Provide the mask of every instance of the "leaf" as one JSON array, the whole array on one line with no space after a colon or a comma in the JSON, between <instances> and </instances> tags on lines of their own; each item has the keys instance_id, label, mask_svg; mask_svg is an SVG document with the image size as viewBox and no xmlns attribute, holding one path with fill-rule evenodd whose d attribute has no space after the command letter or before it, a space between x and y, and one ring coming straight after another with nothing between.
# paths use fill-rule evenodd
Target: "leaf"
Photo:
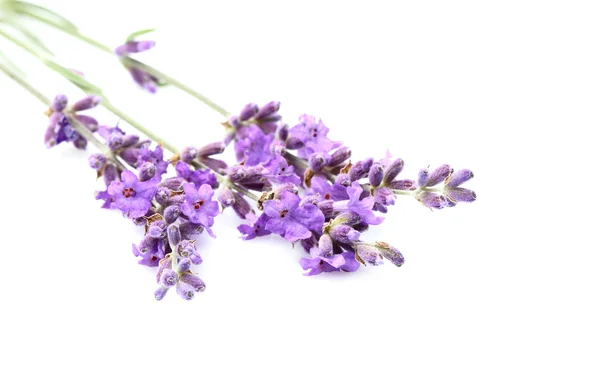
<instances>
[{"instance_id":1,"label":"leaf","mask_svg":"<svg viewBox=\"0 0 600 392\"><path fill-rule=\"evenodd\" d=\"M64 29L71 31L76 31L78 30L75 24L59 14L45 7L23 1L14 1L12 6L14 6L18 13L20 8L21 13L28 14L33 17L37 18L44 19L52 23L60 26Z\"/></svg>"},{"instance_id":2,"label":"leaf","mask_svg":"<svg viewBox=\"0 0 600 392\"><path fill-rule=\"evenodd\" d=\"M126 42L129 42L135 40L135 38L148 33L154 32L157 29L151 28L149 29L145 29L136 31L132 33L126 38Z\"/></svg>"}]
</instances>

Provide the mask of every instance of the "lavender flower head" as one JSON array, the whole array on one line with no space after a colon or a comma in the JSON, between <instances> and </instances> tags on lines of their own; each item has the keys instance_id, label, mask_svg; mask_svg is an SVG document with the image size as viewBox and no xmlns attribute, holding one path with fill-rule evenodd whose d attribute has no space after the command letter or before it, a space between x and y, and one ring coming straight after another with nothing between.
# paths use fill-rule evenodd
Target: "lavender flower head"
<instances>
[{"instance_id":1,"label":"lavender flower head","mask_svg":"<svg viewBox=\"0 0 600 392\"><path fill-rule=\"evenodd\" d=\"M157 77L137 66L135 61L129 58L130 55L140 53L149 50L155 46L155 41L146 40L138 41L134 40L135 36L130 38L123 44L115 48L115 54L121 58L121 62L130 73L135 82L142 88L151 93L155 93L161 82Z\"/></svg>"}]
</instances>

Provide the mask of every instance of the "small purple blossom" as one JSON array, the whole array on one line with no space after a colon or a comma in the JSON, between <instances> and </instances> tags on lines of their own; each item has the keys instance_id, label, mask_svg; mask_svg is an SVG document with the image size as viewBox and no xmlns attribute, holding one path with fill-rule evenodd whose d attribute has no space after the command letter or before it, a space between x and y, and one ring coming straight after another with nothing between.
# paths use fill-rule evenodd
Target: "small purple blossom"
<instances>
[{"instance_id":1,"label":"small purple blossom","mask_svg":"<svg viewBox=\"0 0 600 392\"><path fill-rule=\"evenodd\" d=\"M334 203L334 211L339 212L352 212L360 216L363 222L370 225L376 225L382 223L385 218L375 216L372 210L375 202L375 198L370 196L366 197L363 197L364 190L357 180L351 186L347 188L347 193L349 197L349 201L339 201Z\"/></svg>"},{"instance_id":2,"label":"small purple blossom","mask_svg":"<svg viewBox=\"0 0 600 392\"><path fill-rule=\"evenodd\" d=\"M341 145L341 143L332 141L327 137L329 130L320 119L318 123L317 123L314 117L306 114L299 117L300 123L289 130L290 136L296 138L302 142L304 146L298 149L298 156L302 158L308 158L312 153L319 152L328 153Z\"/></svg>"},{"instance_id":3,"label":"small purple blossom","mask_svg":"<svg viewBox=\"0 0 600 392\"><path fill-rule=\"evenodd\" d=\"M318 248L312 248L317 250L317 252L310 251L312 258L301 258L299 262L301 266L304 270L308 270L304 275L311 276L326 272L342 271L351 272L357 271L360 265L355 258L355 254L352 252L345 252L327 257L318 255Z\"/></svg>"},{"instance_id":4,"label":"small purple blossom","mask_svg":"<svg viewBox=\"0 0 600 392\"><path fill-rule=\"evenodd\" d=\"M272 155L269 146L273 139L274 138L272 134L266 135L257 125L252 125L245 128L245 130L235 143L235 151L238 162L244 161L245 165L252 166L266 162L271 159Z\"/></svg>"},{"instance_id":5,"label":"small purple blossom","mask_svg":"<svg viewBox=\"0 0 600 392\"><path fill-rule=\"evenodd\" d=\"M208 169L202 169L192 170L189 165L181 161L178 161L175 166L178 177L182 178L189 182L193 183L196 187L200 187L201 185L206 184L214 188L215 188L217 184L217 180L215 174Z\"/></svg>"},{"instance_id":6,"label":"small purple blossom","mask_svg":"<svg viewBox=\"0 0 600 392\"><path fill-rule=\"evenodd\" d=\"M266 226L270 218L267 214L264 213L257 217L253 214L248 214L246 217L250 224L242 224L236 228L243 234L242 239L245 240L250 240L262 236L270 235L271 231L267 230Z\"/></svg>"},{"instance_id":7,"label":"small purple blossom","mask_svg":"<svg viewBox=\"0 0 600 392\"><path fill-rule=\"evenodd\" d=\"M135 174L127 170L121 173L121 181L113 181L108 188L107 193L113 197L111 208L120 210L125 215L130 218L137 218L145 215L151 206L151 201L156 191L157 180L152 180L140 182Z\"/></svg>"},{"instance_id":8,"label":"small purple blossom","mask_svg":"<svg viewBox=\"0 0 600 392\"><path fill-rule=\"evenodd\" d=\"M280 235L288 241L293 242L310 237L312 231L321 232L324 222L324 216L317 206L310 204L300 206L300 198L295 194L285 190L281 195L280 199L266 201L263 205L264 211L270 218L266 225L266 229L273 233Z\"/></svg>"},{"instance_id":9,"label":"small purple blossom","mask_svg":"<svg viewBox=\"0 0 600 392\"><path fill-rule=\"evenodd\" d=\"M210 227L214 224L214 219L219 213L219 206L217 201L213 201L212 197L214 193L213 189L207 184L203 184L197 189L193 183L187 183L182 185L185 193L185 200L181 207L181 210L191 222L202 225L207 231L209 235L214 236Z\"/></svg>"}]
</instances>

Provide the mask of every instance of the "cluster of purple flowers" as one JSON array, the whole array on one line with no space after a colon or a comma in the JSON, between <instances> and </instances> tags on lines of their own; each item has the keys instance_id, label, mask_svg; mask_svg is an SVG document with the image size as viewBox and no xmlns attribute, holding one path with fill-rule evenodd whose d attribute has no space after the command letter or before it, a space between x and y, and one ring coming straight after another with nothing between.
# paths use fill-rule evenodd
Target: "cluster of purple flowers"
<instances>
[{"instance_id":1,"label":"cluster of purple flowers","mask_svg":"<svg viewBox=\"0 0 600 392\"><path fill-rule=\"evenodd\" d=\"M140 264L158 268L157 281L159 286L155 293L156 299L161 300L172 286L178 294L188 300L193 298L196 292L205 290L205 283L189 269L203 261L195 246L196 237L204 231L214 237L211 227L219 211L218 202L212 200L217 183L215 175L209 170L195 169L183 161L175 162L175 176L166 176L169 163L164 157L162 148L159 144L153 148L151 140L142 140L136 135L126 134L117 126L98 126L98 122L88 117L84 118L76 113L83 107L90 108L98 103L98 98L90 96L67 108L65 96L59 95L54 100L50 113L51 126L58 113L65 121L65 125L53 126L51 136L46 138L49 147L64 141L86 140L69 125L68 119L71 114L103 139L108 153L94 153L89 158L89 164L103 179L107 189L97 192L96 198L103 201L103 208L119 210L123 215L144 228L145 234L139 244L132 244L133 252ZM75 146L85 149L85 144Z\"/></svg>"},{"instance_id":2,"label":"cluster of purple flowers","mask_svg":"<svg viewBox=\"0 0 600 392\"><path fill-rule=\"evenodd\" d=\"M70 117L75 119L88 127L92 131L98 130L98 121L92 117L79 113L95 107L100 103L100 98L96 96L88 96L80 100L69 106L67 97L64 95L58 95L53 100L51 106L47 112L49 120L44 139L46 146L50 148L63 142L72 142L75 147L79 149L85 149L88 141L75 131L71 123Z\"/></svg>"},{"instance_id":3,"label":"cluster of purple flowers","mask_svg":"<svg viewBox=\"0 0 600 392\"><path fill-rule=\"evenodd\" d=\"M416 179L397 179L404 167L404 160L389 155L377 161L371 158L350 162L351 149L328 137L329 128L309 114L301 116L298 124L290 127L281 120L278 101L261 106L249 104L237 115L228 119L225 140L200 147L188 147L166 161L161 145L152 146L152 141L126 134L117 126L98 126L98 121L77 112L96 106L98 98L90 96L68 108L64 96L57 96L50 111L50 126L45 139L49 146L71 140L79 148L84 148L83 139L69 124L69 118L76 118L104 140L107 152L90 155L89 164L104 180L107 189L97 192L96 198L103 201L103 207L116 210L146 230L143 239L132 248L140 264L158 268L156 299L161 300L172 286L181 297L189 300L206 285L190 268L203 262L195 246L195 238L204 231L215 238L212 227L220 209L230 207L246 222L237 227L245 241L275 233L291 243L299 242L308 255L298 260L306 275L337 271L354 272L362 265L381 265L385 258L398 267L404 263L404 257L398 249L382 241L366 241L363 237L369 226L383 223L382 216L395 201L398 194L412 195L426 207L437 209L475 200L475 193L459 186L474 176L470 170L453 171L449 165L420 171ZM232 166L216 157L233 142L237 162ZM128 43L116 51L123 54L143 50ZM174 175L167 175L170 163L174 169ZM217 200L213 200L214 191L220 187Z\"/></svg>"}]
</instances>

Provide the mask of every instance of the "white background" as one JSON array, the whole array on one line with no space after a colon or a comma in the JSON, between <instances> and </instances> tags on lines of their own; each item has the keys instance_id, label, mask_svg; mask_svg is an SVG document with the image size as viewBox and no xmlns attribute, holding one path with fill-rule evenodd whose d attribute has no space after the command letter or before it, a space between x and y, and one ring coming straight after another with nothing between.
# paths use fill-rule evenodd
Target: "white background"
<instances>
[{"instance_id":1,"label":"white background","mask_svg":"<svg viewBox=\"0 0 600 392\"><path fill-rule=\"evenodd\" d=\"M87 33L114 47L133 30L158 26L157 47L139 58L175 75L234 112L248 102L282 101L282 113L290 124L303 112L320 116L331 129L331 137L353 147L354 157L383 156L387 149L406 160L405 177L413 177L424 165L446 163L476 172L468 186L477 191L477 202L433 213L409 198L399 199L382 226L366 232L366 239L388 241L401 249L407 260L403 267L362 268L358 273L305 277L296 261L302 253L277 237L242 243L235 228L239 222L230 211L216 219L216 241L205 236L198 242L205 261L198 270L208 289L189 303L170 293L162 303L152 299L155 283L152 271L136 264L130 249L142 234L116 212L101 210L92 193L101 187L82 152L63 146L47 151L42 142L45 126L44 107L0 74L0 129L2 137L2 272L0 288L0 391L204 390L209 391L600 391L599 287L597 154L598 112L600 101L599 10L593 1L429 1L425 2L249 1L41 1L74 20ZM101 84L114 103L179 145L202 144L221 138L220 117L194 100L171 88L150 96L136 88L114 58L33 23L29 26L49 41L64 65L84 71L89 80ZM0 49L22 65L30 80L49 96L64 91L75 100L81 93L2 39ZM113 125L118 118L99 109L96 116Z\"/></svg>"}]
</instances>

